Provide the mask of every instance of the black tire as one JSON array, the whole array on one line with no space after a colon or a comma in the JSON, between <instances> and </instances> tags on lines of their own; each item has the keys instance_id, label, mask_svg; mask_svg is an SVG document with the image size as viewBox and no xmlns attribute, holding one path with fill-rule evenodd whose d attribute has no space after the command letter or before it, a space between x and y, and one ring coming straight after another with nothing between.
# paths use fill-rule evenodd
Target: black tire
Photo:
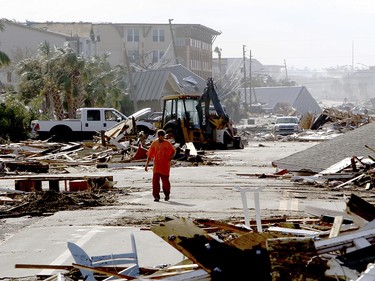
<instances>
[{"instance_id":1,"label":"black tire","mask_svg":"<svg viewBox=\"0 0 375 281\"><path fill-rule=\"evenodd\" d=\"M67 141L74 140L73 131L68 127L63 125L59 125L54 127L50 130L50 136L51 136L50 140L53 141Z\"/></svg>"}]
</instances>

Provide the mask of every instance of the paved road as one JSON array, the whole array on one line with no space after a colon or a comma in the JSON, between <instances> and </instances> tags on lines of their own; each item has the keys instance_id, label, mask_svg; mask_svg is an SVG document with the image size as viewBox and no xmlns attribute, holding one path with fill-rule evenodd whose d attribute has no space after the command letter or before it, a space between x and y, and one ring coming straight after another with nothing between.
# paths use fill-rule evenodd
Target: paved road
<instances>
[{"instance_id":1,"label":"paved road","mask_svg":"<svg viewBox=\"0 0 375 281\"><path fill-rule=\"evenodd\" d=\"M252 143L243 150L223 151L210 152L208 156L220 165L200 165L195 167L188 163L177 163L172 170L171 180L172 184L171 201L153 202L150 187L151 172L145 172L143 167L138 166L102 171L102 173L113 176L117 187L129 191L121 197L119 205L96 208L92 210L69 211L59 212L46 218L23 218L4 220L2 226L13 224L25 225L25 221L30 221L28 228L20 228L19 232L9 237L0 244L0 277L18 277L39 274L52 274L58 272L47 270L14 269L14 264L71 264L73 261L66 247L68 241L77 243L91 255L125 252L130 250L130 233L135 233L141 266L151 266L157 264L180 262L183 256L150 231L142 230L138 227L127 227L127 222L141 222L153 218L167 216L198 218L225 219L233 217L244 218L240 193L233 187L238 186L245 188L264 188L260 195L260 204L263 216L277 213L290 215L303 213L306 205L313 205L342 211L344 205L340 198L336 200L326 199L320 190L309 187L296 186L288 180L272 179L264 179L252 176L239 176L239 174L270 173L276 172L270 162L315 145L315 143L292 143L268 142L266 143ZM254 219L254 207L253 194L249 193L247 198L250 215ZM13 181L3 180L0 183L1 188L14 186Z\"/></svg>"}]
</instances>

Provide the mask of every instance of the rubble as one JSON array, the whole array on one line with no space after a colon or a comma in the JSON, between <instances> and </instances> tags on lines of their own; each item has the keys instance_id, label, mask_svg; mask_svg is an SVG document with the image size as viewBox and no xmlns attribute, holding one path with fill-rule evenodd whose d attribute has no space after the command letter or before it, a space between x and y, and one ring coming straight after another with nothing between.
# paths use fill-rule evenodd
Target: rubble
<instances>
[{"instance_id":1,"label":"rubble","mask_svg":"<svg viewBox=\"0 0 375 281\"><path fill-rule=\"evenodd\" d=\"M311 113L307 113L300 118L300 126L303 130L299 133L294 133L286 136L274 135L272 129L277 116L283 116L294 115L297 113L293 111L283 111L279 114L273 113L274 114L255 115L250 118L252 119L243 119L237 127L239 131L239 135L245 140L266 141L326 141L342 135L349 131L351 131L374 122L375 118L374 116L366 114L355 113L349 110L343 110L331 107L332 108L325 108L320 115L317 116Z\"/></svg>"},{"instance_id":2,"label":"rubble","mask_svg":"<svg viewBox=\"0 0 375 281\"><path fill-rule=\"evenodd\" d=\"M112 276L129 280L140 280L156 278L162 280L195 280L192 276L199 276L205 280L223 280L242 279L250 276L256 280L359 280L374 280L372 279L360 279L372 274L373 268L375 240L375 223L365 219L372 219L374 206L354 196L347 201L348 207L356 204L350 201L365 203L366 207L361 210L361 217L367 221L362 228L351 224L351 229L339 224L337 235L331 235L335 224L329 223L318 217L303 218L282 218L271 220L262 220L263 232L255 231L256 225L252 222L249 229L244 227L238 222L227 222L204 219L166 218L165 221L153 225L150 230L178 250L188 259L184 266L170 266L150 268L140 268L135 274L128 270L134 266L124 267L117 267L116 273L111 272L111 267L105 268L77 263L66 269L72 271L72 267L80 269L83 274L90 274L95 273L99 276ZM74 250L70 251L76 254L83 249ZM113 262L122 255L118 257L112 256ZM136 253L135 243L132 252ZM16 265L21 268L27 265ZM80 257L76 256L76 263ZM137 263L137 259L130 263ZM90 278L86 280L100 280Z\"/></svg>"},{"instance_id":3,"label":"rubble","mask_svg":"<svg viewBox=\"0 0 375 281\"><path fill-rule=\"evenodd\" d=\"M55 278L59 279L76 280L82 279L81 270L92 272L98 280L111 276L132 280L141 280L155 278L162 280L192 280L199 277L203 280L230 280L248 278L256 280L364 280L375 271L373 264L375 258L373 253L375 238L374 209L374 199L372 192L374 181L375 156L363 156L359 154L352 154L332 163L324 163L317 169L308 169L302 165L308 175L301 175L301 170L291 169L281 161L276 162L279 170L272 174L237 174L243 176L289 180L296 183L304 182L331 190L347 190L349 194L346 213L334 214L325 210L307 210L305 217L290 217L286 216L253 220L246 220L220 221L179 217L166 217L142 222L145 230L150 230L181 252L188 260L185 265L175 265L162 268L141 268L139 275L128 275L127 267L117 267L115 272L111 268L75 263L71 265L54 265L68 272ZM149 140L138 135L123 139L116 133L94 142L70 143L52 143L32 141L0 146L3 178L14 178L18 183L23 180L37 188L39 181L50 181L50 190L23 190L19 187L14 190L2 190L0 217L23 216L44 216L62 210L71 210L116 204L117 195L126 193L131 191L116 188L112 178L105 176L100 178L101 182L92 183L89 177L68 176L82 165L92 166L98 169L122 168L127 164L142 165L145 157ZM183 161L189 165L198 164L209 165L223 160L206 157L205 152L197 151L189 145L180 149L176 161L176 165ZM71 185L75 180L84 181L88 188L78 193L70 190L56 190L52 181L68 181ZM367 152L375 152L370 142L364 144L360 141ZM44 174L52 171L59 176L55 178ZM42 268L48 268L48 265L27 265ZM358 128L358 134L365 131ZM328 141L317 145L325 145ZM25 265L15 265L21 268Z\"/></svg>"}]
</instances>

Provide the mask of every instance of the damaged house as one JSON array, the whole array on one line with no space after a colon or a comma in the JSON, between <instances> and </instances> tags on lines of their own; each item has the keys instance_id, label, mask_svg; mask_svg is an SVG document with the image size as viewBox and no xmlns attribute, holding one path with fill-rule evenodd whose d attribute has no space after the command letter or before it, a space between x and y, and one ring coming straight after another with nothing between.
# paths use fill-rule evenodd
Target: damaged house
<instances>
[{"instance_id":1,"label":"damaged house","mask_svg":"<svg viewBox=\"0 0 375 281\"><path fill-rule=\"evenodd\" d=\"M251 99L253 102L253 104L261 104L263 109L267 111L272 112L276 114L291 115L303 115L307 113L316 114L320 114L322 110L318 103L310 93L305 86L284 86L282 87L258 87L252 88L251 93Z\"/></svg>"},{"instance_id":2,"label":"damaged house","mask_svg":"<svg viewBox=\"0 0 375 281\"><path fill-rule=\"evenodd\" d=\"M132 85L133 89L128 89L132 94L139 109L140 108L145 108L149 107L157 111L161 111L161 97L163 96L175 94L199 94L203 93L206 86L206 81L182 65L173 65L175 66L166 67L162 69L131 73L131 82L128 75L125 79L128 86Z\"/></svg>"},{"instance_id":3,"label":"damaged house","mask_svg":"<svg viewBox=\"0 0 375 281\"><path fill-rule=\"evenodd\" d=\"M373 136L375 133L375 123L370 123L354 130L346 132L346 133L333 139L318 144L310 148L273 162L273 165L281 169L286 169L290 171L306 171L314 173L319 173L344 159L354 157L352 156L363 157L373 154L373 151L367 147L371 148L375 147Z\"/></svg>"}]
</instances>

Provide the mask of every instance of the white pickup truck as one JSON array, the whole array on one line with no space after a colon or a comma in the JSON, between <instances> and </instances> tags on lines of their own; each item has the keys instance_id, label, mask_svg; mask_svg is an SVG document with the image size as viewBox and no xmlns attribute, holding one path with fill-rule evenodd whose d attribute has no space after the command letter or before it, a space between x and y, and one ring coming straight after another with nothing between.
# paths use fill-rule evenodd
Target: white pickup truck
<instances>
[{"instance_id":1,"label":"white pickup truck","mask_svg":"<svg viewBox=\"0 0 375 281\"><path fill-rule=\"evenodd\" d=\"M51 120L35 120L31 121L31 133L32 137L40 139L47 139L53 137L54 140L85 140L92 139L94 135L103 130L105 131L118 124L118 122L132 118L136 120L137 131L145 131L143 132L150 135L155 133L155 128L153 124L141 121L137 121L137 117L151 111L150 108L143 109L135 113L128 117L117 110L112 108L79 108L76 113L77 119Z\"/></svg>"}]
</instances>

